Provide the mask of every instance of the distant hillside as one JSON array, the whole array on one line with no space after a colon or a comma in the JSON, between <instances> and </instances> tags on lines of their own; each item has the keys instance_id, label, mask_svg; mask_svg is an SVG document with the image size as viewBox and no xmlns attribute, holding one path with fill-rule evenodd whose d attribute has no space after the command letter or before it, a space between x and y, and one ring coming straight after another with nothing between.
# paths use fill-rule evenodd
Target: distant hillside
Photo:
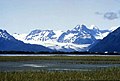
<instances>
[{"instance_id":1,"label":"distant hillside","mask_svg":"<svg viewBox=\"0 0 120 81\"><path fill-rule=\"evenodd\" d=\"M0 28L0 51L31 51L36 52L45 51L49 51L47 52L54 51L46 47L39 45L28 44L24 43L21 41L17 40L6 31L7 30L1 30Z\"/></svg>"},{"instance_id":2,"label":"distant hillside","mask_svg":"<svg viewBox=\"0 0 120 81\"><path fill-rule=\"evenodd\" d=\"M99 42L88 51L92 52L113 52L111 53L115 52L114 53L116 52L120 52L120 27L116 29L116 30L109 34L109 35Z\"/></svg>"}]
</instances>

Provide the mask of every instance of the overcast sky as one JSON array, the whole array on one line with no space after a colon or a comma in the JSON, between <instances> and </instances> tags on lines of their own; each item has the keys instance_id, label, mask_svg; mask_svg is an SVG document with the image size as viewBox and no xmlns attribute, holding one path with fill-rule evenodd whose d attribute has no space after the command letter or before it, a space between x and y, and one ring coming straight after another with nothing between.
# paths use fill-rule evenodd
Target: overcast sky
<instances>
[{"instance_id":1,"label":"overcast sky","mask_svg":"<svg viewBox=\"0 0 120 81\"><path fill-rule=\"evenodd\" d=\"M101 29L108 29L115 26L120 26L120 0L0 0L0 29L4 29L11 33L17 33L15 32L22 33L29 33L31 30L36 29L45 29L62 30L66 31L65 30L74 28L76 25L80 24L84 24L88 26L92 25L96 25L97 26Z\"/></svg>"}]
</instances>

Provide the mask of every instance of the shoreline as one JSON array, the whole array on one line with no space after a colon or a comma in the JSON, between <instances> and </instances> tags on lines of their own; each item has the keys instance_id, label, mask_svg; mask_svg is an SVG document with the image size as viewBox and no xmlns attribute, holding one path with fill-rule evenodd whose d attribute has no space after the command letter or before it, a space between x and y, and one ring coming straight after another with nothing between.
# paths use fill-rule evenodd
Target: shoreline
<instances>
[{"instance_id":1,"label":"shoreline","mask_svg":"<svg viewBox=\"0 0 120 81\"><path fill-rule=\"evenodd\" d=\"M120 56L120 55L106 55L108 54L104 55L91 54L0 54L0 56Z\"/></svg>"}]
</instances>

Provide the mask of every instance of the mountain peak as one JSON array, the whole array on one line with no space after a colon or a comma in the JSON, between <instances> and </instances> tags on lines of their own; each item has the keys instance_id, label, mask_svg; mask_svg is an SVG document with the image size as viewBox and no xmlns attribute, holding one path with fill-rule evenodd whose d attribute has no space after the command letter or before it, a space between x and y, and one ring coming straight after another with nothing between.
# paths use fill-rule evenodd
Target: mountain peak
<instances>
[{"instance_id":1,"label":"mountain peak","mask_svg":"<svg viewBox=\"0 0 120 81\"><path fill-rule=\"evenodd\" d=\"M27 51L34 52L38 52L43 51L41 52L46 51L50 51L48 52L54 51L46 47L39 45L31 44L27 44L23 42L16 39L12 36L5 30L1 30L0 28L0 51Z\"/></svg>"},{"instance_id":2,"label":"mountain peak","mask_svg":"<svg viewBox=\"0 0 120 81\"><path fill-rule=\"evenodd\" d=\"M82 43L82 45L85 44L90 45L97 41L98 39L102 39L110 33L110 31L104 30L98 30L98 28L94 25L91 26L91 29L85 25L84 24L78 25L80 24L76 25L73 29L65 31L65 32L60 31L56 30L58 31L50 30L45 30L37 29L32 31L28 34L26 36L20 35L14 35L14 37L25 42L26 43L34 44L43 45L47 47L57 49L55 50L65 49L66 49L66 48L62 48L66 46L63 46L68 43L68 45L70 44L74 44L78 45L77 44L81 45ZM70 46L71 47L69 48L74 48L76 51L76 46L75 48ZM80 49L82 48L81 46ZM68 49L69 49L68 47L67 50ZM61 49L58 49L59 48Z\"/></svg>"},{"instance_id":3,"label":"mountain peak","mask_svg":"<svg viewBox=\"0 0 120 81\"><path fill-rule=\"evenodd\" d=\"M0 38L9 39L7 40L14 39L14 37L13 37L5 30L0 29Z\"/></svg>"},{"instance_id":4,"label":"mountain peak","mask_svg":"<svg viewBox=\"0 0 120 81\"><path fill-rule=\"evenodd\" d=\"M120 39L119 36L120 38L120 27L118 27L118 28L105 37L105 38L93 46L89 51L92 52L102 52L100 53L105 52L112 52L110 53L116 52L120 52L120 48L119 50L120 46L120 41L119 43Z\"/></svg>"},{"instance_id":5,"label":"mountain peak","mask_svg":"<svg viewBox=\"0 0 120 81\"><path fill-rule=\"evenodd\" d=\"M91 25L89 29L98 30L100 29L95 25Z\"/></svg>"},{"instance_id":6,"label":"mountain peak","mask_svg":"<svg viewBox=\"0 0 120 81\"><path fill-rule=\"evenodd\" d=\"M83 24L81 25L77 25L74 29L78 31L83 30L88 28Z\"/></svg>"},{"instance_id":7,"label":"mountain peak","mask_svg":"<svg viewBox=\"0 0 120 81\"><path fill-rule=\"evenodd\" d=\"M77 25L74 29L78 30L78 28L79 30L81 26L79 25Z\"/></svg>"},{"instance_id":8,"label":"mountain peak","mask_svg":"<svg viewBox=\"0 0 120 81\"><path fill-rule=\"evenodd\" d=\"M7 33L7 31L5 30L0 29L0 34Z\"/></svg>"}]
</instances>

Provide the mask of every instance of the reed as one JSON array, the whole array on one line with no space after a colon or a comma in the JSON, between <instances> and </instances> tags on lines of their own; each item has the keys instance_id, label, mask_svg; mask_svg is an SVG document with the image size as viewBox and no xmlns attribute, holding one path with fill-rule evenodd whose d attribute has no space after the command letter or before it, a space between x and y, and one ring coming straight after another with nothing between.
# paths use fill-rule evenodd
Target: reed
<instances>
[{"instance_id":1,"label":"reed","mask_svg":"<svg viewBox=\"0 0 120 81\"><path fill-rule=\"evenodd\" d=\"M29 71L15 72L0 72L0 81L86 81L84 80L90 81L88 80L92 81L90 80L95 81L97 80L112 81L110 80L115 81L120 80L120 68L108 68L106 69L101 69L94 71L35 71L37 72L33 71Z\"/></svg>"}]
</instances>

